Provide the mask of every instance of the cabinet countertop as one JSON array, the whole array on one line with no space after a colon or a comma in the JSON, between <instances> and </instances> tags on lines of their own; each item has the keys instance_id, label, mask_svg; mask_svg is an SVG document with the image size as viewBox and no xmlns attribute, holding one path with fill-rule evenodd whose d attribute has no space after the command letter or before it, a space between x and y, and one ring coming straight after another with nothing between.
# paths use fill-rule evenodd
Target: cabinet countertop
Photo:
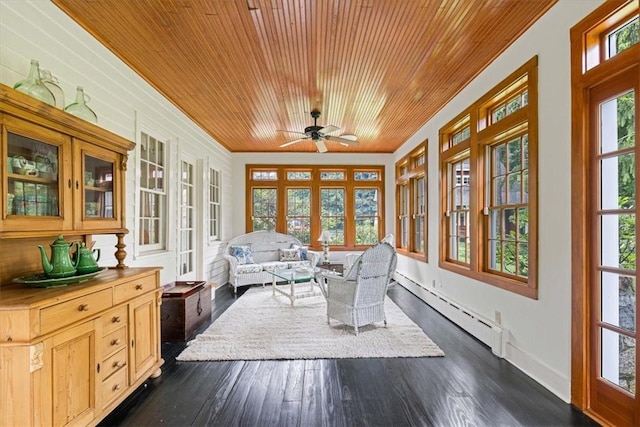
<instances>
[{"instance_id":1,"label":"cabinet countertop","mask_svg":"<svg viewBox=\"0 0 640 427\"><path fill-rule=\"evenodd\" d=\"M69 300L87 293L88 290L96 291L108 287L112 287L124 282L134 279L139 276L141 277L153 274L161 269L160 267L134 267L136 268L118 269L107 269L101 272L94 278L84 282L57 287L45 288L36 288L21 284L13 284L0 286L0 310L6 310L29 309L64 301Z\"/></svg>"}]
</instances>

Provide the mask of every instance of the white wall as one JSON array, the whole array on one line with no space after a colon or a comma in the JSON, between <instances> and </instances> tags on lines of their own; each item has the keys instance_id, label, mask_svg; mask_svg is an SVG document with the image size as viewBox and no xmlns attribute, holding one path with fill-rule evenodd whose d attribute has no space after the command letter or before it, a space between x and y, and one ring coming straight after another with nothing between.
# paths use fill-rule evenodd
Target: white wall
<instances>
[{"instance_id":1,"label":"white wall","mask_svg":"<svg viewBox=\"0 0 640 427\"><path fill-rule=\"evenodd\" d=\"M414 135L396 153L396 162L426 137L429 141L429 221L429 264L424 264L403 256L399 257L398 270L422 285L431 286L434 279L440 292L485 317L493 319L496 311L501 312L502 323L510 332L506 358L566 401L570 402L571 288L570 160L570 125L571 115L570 50L569 29L600 4L600 0L560 0L556 5L432 119ZM533 300L438 268L439 207L438 130L534 55L538 55L539 63L539 243L539 300Z\"/></svg>"},{"instance_id":2,"label":"white wall","mask_svg":"<svg viewBox=\"0 0 640 427\"><path fill-rule=\"evenodd\" d=\"M38 59L42 68L48 69L57 77L64 92L66 105L74 101L76 86L81 85L91 97L90 107L96 112L100 126L135 142L139 140L139 130L144 129L170 141L169 196L175 207L177 203L177 165L182 155L187 155L222 172L222 221L223 239L229 239L228 231L233 217L231 209L231 154L197 126L142 79L49 1L2 1L0 3L0 83L10 86L27 76L31 59ZM139 150L137 146L130 154L128 163L126 205L127 227L130 231L126 238L127 264L131 266L164 266L160 279L165 283L176 280L177 213L175 209L169 209L170 230L168 251L145 256L136 256L135 238L137 229L135 218L136 210L137 161ZM203 261L197 278L226 283L226 263L219 257L220 243L205 240L200 251ZM96 236L96 246L102 249L101 265L114 265L115 238L111 236Z\"/></svg>"}]
</instances>

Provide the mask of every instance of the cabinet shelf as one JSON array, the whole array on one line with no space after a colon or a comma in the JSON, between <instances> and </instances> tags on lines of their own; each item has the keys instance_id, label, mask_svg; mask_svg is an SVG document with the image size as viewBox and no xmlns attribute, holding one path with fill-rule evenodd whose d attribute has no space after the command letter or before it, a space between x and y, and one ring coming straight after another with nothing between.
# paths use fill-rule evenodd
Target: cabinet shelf
<instances>
[{"instance_id":1,"label":"cabinet shelf","mask_svg":"<svg viewBox=\"0 0 640 427\"><path fill-rule=\"evenodd\" d=\"M44 184L57 184L57 180L43 178L35 176L26 175L13 173L8 173L7 176L10 179L33 183Z\"/></svg>"}]
</instances>

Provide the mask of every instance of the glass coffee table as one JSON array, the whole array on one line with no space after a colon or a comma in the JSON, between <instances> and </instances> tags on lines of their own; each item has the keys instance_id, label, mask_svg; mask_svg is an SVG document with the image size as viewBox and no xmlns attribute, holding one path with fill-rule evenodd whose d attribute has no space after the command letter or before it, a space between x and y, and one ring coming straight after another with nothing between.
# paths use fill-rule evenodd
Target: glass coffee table
<instances>
[{"instance_id":1,"label":"glass coffee table","mask_svg":"<svg viewBox=\"0 0 640 427\"><path fill-rule=\"evenodd\" d=\"M315 279L315 273L314 269L305 269L296 268L292 269L283 269L268 271L272 276L272 292L275 297L276 292L285 296L291 301L292 307L296 299L312 297L313 296L322 295L321 289ZM286 282L287 283L278 285L278 282Z\"/></svg>"}]
</instances>

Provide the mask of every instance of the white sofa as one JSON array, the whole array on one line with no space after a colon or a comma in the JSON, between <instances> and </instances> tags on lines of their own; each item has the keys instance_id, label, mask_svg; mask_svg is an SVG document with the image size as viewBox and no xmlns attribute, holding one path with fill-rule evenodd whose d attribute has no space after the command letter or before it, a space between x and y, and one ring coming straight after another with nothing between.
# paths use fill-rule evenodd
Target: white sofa
<instances>
[{"instance_id":1,"label":"white sofa","mask_svg":"<svg viewBox=\"0 0 640 427\"><path fill-rule=\"evenodd\" d=\"M238 236L230 240L225 249L224 256L229 262L229 284L234 287L234 294L239 286L271 283L273 276L267 271L277 269L307 267L314 267L321 258L321 253L310 251L294 236L275 232L257 231Z\"/></svg>"}]
</instances>

